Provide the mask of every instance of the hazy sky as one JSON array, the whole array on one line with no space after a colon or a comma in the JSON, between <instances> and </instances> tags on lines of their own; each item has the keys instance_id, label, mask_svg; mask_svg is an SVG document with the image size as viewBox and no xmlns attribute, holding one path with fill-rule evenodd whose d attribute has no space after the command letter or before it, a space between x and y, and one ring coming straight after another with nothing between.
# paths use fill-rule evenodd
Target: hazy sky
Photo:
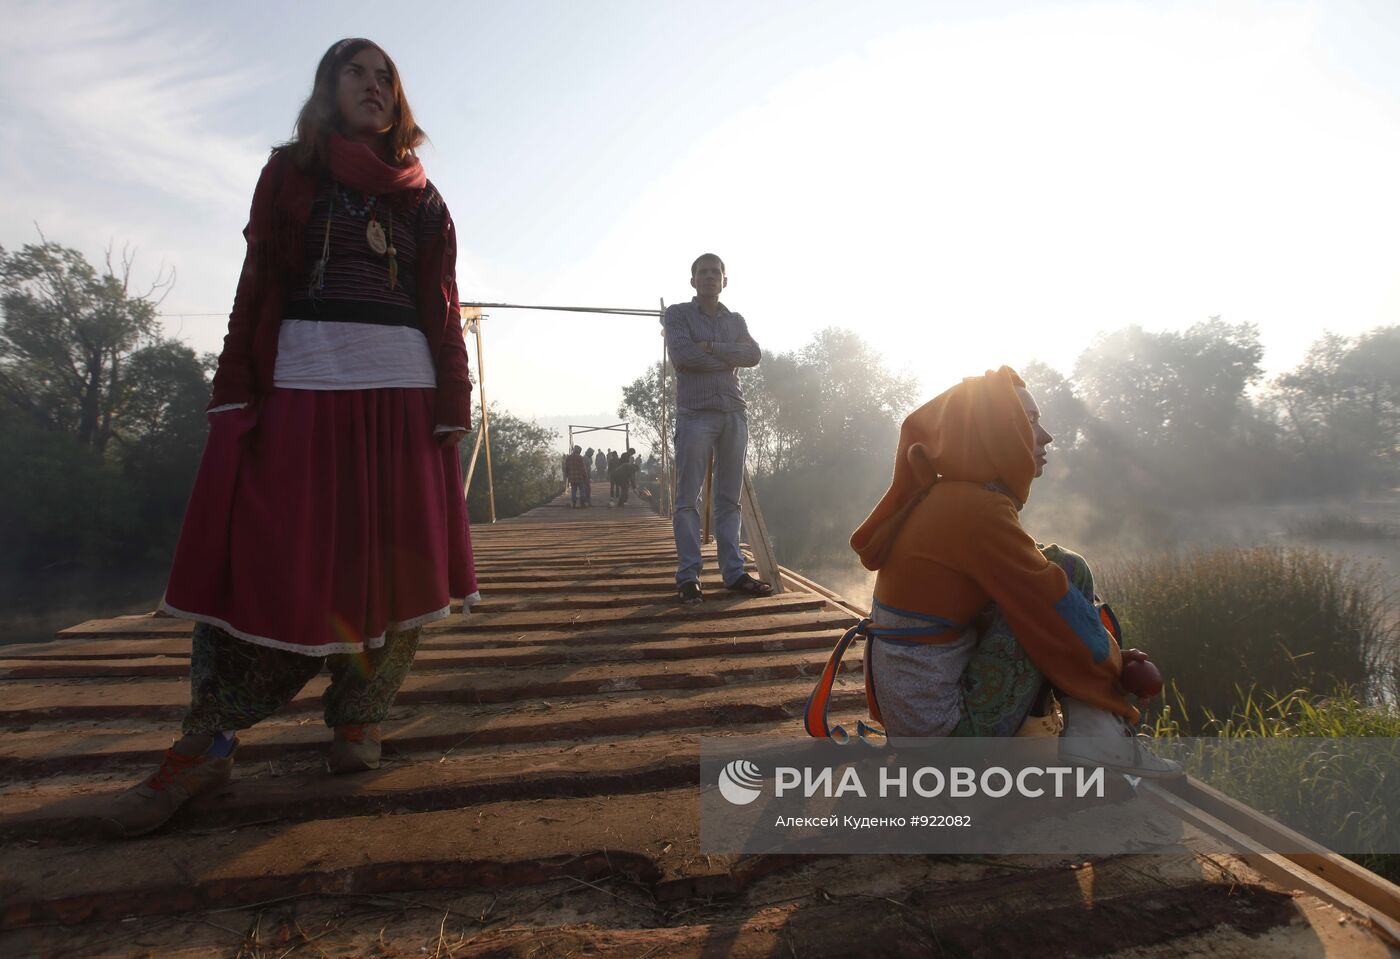
<instances>
[{"instance_id":1,"label":"hazy sky","mask_svg":"<svg viewBox=\"0 0 1400 959\"><path fill-rule=\"evenodd\" d=\"M138 276L173 263L180 278L164 307L170 330L201 350L218 349L238 272L249 197L270 144L286 139L320 54L340 36L371 36L397 60L415 113L433 140L422 159L457 220L464 299L650 308L689 297L688 264L699 251L719 251L730 267L726 304L742 312L766 350L796 349L827 324L854 328L934 393L960 376L1037 356L1066 371L1096 332L1137 322L1151 329L1182 328L1213 314L1260 325L1271 371L1289 368L1323 327L1349 334L1400 320L1400 2L1237 3L631 2L409 3L0 3L0 245L13 249L44 234L99 259L108 241L139 247ZM620 387L661 354L655 321L496 311L485 327L490 398L526 416L613 411Z\"/></svg>"}]
</instances>

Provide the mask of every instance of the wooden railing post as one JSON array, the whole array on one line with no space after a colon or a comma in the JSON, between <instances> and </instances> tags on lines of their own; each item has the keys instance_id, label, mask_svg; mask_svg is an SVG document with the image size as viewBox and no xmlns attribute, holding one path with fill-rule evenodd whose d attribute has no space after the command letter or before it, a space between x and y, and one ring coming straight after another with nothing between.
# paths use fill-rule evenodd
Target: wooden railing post
<instances>
[{"instance_id":1,"label":"wooden railing post","mask_svg":"<svg viewBox=\"0 0 1400 959\"><path fill-rule=\"evenodd\" d=\"M492 524L497 522L496 509L494 499L494 486L489 435L489 414L486 390L486 381L484 369L481 320L485 318L484 314L478 313L477 317L471 322L470 327L474 331L477 350L478 385L480 389L482 418L480 439L484 442L488 488L489 517Z\"/></svg>"},{"instance_id":2,"label":"wooden railing post","mask_svg":"<svg viewBox=\"0 0 1400 959\"><path fill-rule=\"evenodd\" d=\"M660 368L661 450L661 473L658 484L659 500L659 514L664 517L670 517L673 511L674 501L674 478L672 474L669 435L668 385L667 374L668 352L664 327L665 307L664 298L661 298L659 316L663 347Z\"/></svg>"},{"instance_id":3,"label":"wooden railing post","mask_svg":"<svg viewBox=\"0 0 1400 959\"><path fill-rule=\"evenodd\" d=\"M782 576L758 503L747 468L745 466L740 500L743 520L760 574L760 578L772 585L775 594L785 592Z\"/></svg>"}]
</instances>

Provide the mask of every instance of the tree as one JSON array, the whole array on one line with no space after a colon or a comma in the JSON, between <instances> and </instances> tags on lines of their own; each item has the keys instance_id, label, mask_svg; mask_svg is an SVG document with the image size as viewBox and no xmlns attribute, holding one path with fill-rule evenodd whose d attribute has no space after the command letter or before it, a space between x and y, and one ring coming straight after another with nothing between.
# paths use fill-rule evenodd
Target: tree
<instances>
[{"instance_id":1,"label":"tree","mask_svg":"<svg viewBox=\"0 0 1400 959\"><path fill-rule=\"evenodd\" d=\"M1067 452L1079 447L1091 418L1083 400L1076 394L1072 382L1057 370L1038 360L1032 360L1024 365L1019 372L1039 405L1042 423L1055 437L1053 447L1058 452Z\"/></svg>"},{"instance_id":2,"label":"tree","mask_svg":"<svg viewBox=\"0 0 1400 959\"><path fill-rule=\"evenodd\" d=\"M1391 481L1400 465L1400 326L1378 328L1355 339L1325 332L1310 348L1298 367L1274 380L1272 396L1281 411L1287 436L1295 443L1316 485L1335 487L1341 477L1364 483Z\"/></svg>"},{"instance_id":3,"label":"tree","mask_svg":"<svg viewBox=\"0 0 1400 959\"><path fill-rule=\"evenodd\" d=\"M129 288L133 258L124 252L115 266L110 251L101 274L76 251L46 240L13 253L0 249L0 441L9 480L0 484L0 526L11 549L6 557L26 576L43 569L93 569L166 561L173 547L204 441L211 358L200 359L186 346L158 335L155 308L174 276L161 273L148 291L134 295Z\"/></svg>"},{"instance_id":4,"label":"tree","mask_svg":"<svg viewBox=\"0 0 1400 959\"><path fill-rule=\"evenodd\" d=\"M1248 386L1260 379L1263 350L1256 327L1251 324L1227 324L1217 316L1179 332L1150 333L1135 325L1100 337L1079 357L1074 374L1075 387L1095 418L1125 433L1133 442L1144 447L1191 446L1202 437L1228 438L1235 427Z\"/></svg>"},{"instance_id":5,"label":"tree","mask_svg":"<svg viewBox=\"0 0 1400 959\"><path fill-rule=\"evenodd\" d=\"M165 339L135 351L128 360L124 380L125 394L120 403L122 431L116 433L114 448L124 474L135 491L136 507L151 560L167 561L183 520L184 510L207 436L206 407L216 358L209 354L201 359L188 346Z\"/></svg>"},{"instance_id":6,"label":"tree","mask_svg":"<svg viewBox=\"0 0 1400 959\"><path fill-rule=\"evenodd\" d=\"M917 398L918 384L914 375L889 372L882 357L853 331L829 327L817 333L800 351L765 356L760 366L739 372L749 407L749 461L757 475L778 474L795 468L828 468L840 462L884 455L893 449L900 419Z\"/></svg>"},{"instance_id":7,"label":"tree","mask_svg":"<svg viewBox=\"0 0 1400 959\"><path fill-rule=\"evenodd\" d=\"M99 274L78 251L45 240L10 254L0 247L0 309L4 312L0 331L0 398L42 427L74 434L80 443L102 455L121 425L122 403L130 394L127 365L134 351L159 344L155 310L163 294L170 289L175 275L159 273L146 293L132 294L130 284L133 258L124 252L116 268L109 249L105 273Z\"/></svg>"},{"instance_id":8,"label":"tree","mask_svg":"<svg viewBox=\"0 0 1400 959\"><path fill-rule=\"evenodd\" d=\"M794 352L765 356L759 366L739 370L739 378L749 408L748 423L748 460L755 474L764 476L782 473L794 465L796 455L813 426L809 419L813 390L811 370L804 368Z\"/></svg>"},{"instance_id":9,"label":"tree","mask_svg":"<svg viewBox=\"0 0 1400 959\"><path fill-rule=\"evenodd\" d=\"M636 436L652 451L660 451L664 443L668 456L673 455L673 442L676 417L676 376L674 368L667 364L665 374L667 388L664 403L664 415L665 429L663 429L663 405L661 385L662 371L660 362L648 367L642 375L623 388L623 399L617 410L617 415L629 421Z\"/></svg>"},{"instance_id":10,"label":"tree","mask_svg":"<svg viewBox=\"0 0 1400 959\"><path fill-rule=\"evenodd\" d=\"M561 460L554 449L557 439L550 429L515 416L491 403L490 410L490 435L492 471L497 519L514 516L547 502L559 493L562 481ZM477 522L488 521L490 516L484 448L479 455L467 500L469 515ZM476 410L477 429L468 434L459 446L464 478L466 473L481 422L479 405Z\"/></svg>"},{"instance_id":11,"label":"tree","mask_svg":"<svg viewBox=\"0 0 1400 959\"><path fill-rule=\"evenodd\" d=\"M98 458L68 435L45 429L13 409L0 407L0 508L0 539L6 547L0 554L0 568L17 598L25 597L32 585L53 570L96 569L109 564L120 565L141 559L145 552L145 532L138 521L135 491L117 465ZM181 509L187 491L181 493Z\"/></svg>"},{"instance_id":12,"label":"tree","mask_svg":"<svg viewBox=\"0 0 1400 959\"><path fill-rule=\"evenodd\" d=\"M759 366L738 371L748 410L748 463L770 532L784 562L800 565L844 548L844 541L887 484L901 417L918 395L915 376L889 372L882 358L853 332L832 328L821 331L801 350L780 354L765 354ZM658 363L626 387L619 415L630 416L640 435L658 448L661 411L660 370ZM674 374L668 374L668 417L675 416Z\"/></svg>"}]
</instances>

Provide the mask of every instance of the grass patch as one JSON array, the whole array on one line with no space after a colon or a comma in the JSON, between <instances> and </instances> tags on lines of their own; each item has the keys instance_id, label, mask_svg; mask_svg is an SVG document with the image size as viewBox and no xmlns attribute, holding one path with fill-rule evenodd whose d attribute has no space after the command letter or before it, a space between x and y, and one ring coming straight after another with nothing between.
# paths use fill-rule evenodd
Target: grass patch
<instances>
[{"instance_id":1,"label":"grass patch","mask_svg":"<svg viewBox=\"0 0 1400 959\"><path fill-rule=\"evenodd\" d=\"M1180 760L1189 772L1222 791L1393 881L1400 879L1400 855L1376 851L1400 849L1400 812L1393 800L1400 783L1400 709L1393 704L1366 704L1355 689L1342 686L1324 697L1299 689L1279 697L1262 696L1254 689L1242 690L1232 711L1222 716L1203 710L1207 717L1198 739L1186 739L1177 715L1189 713L1183 694L1175 692L1176 705L1163 708L1149 728L1152 734L1167 741L1161 750Z\"/></svg>"},{"instance_id":2,"label":"grass patch","mask_svg":"<svg viewBox=\"0 0 1400 959\"><path fill-rule=\"evenodd\" d=\"M1393 799L1400 787L1400 687L1393 588L1375 566L1361 566L1316 549L1260 548L1199 551L1122 562L1103 571L1100 588L1118 611L1126 645L1148 649L1168 680L1167 694L1144 708L1144 721L1170 754L1203 780L1328 847L1340 850L1400 850L1400 814ZM1391 880L1400 879L1400 855L1359 852L1349 858Z\"/></svg>"},{"instance_id":3,"label":"grass patch","mask_svg":"<svg viewBox=\"0 0 1400 959\"><path fill-rule=\"evenodd\" d=\"M1234 717L1241 703L1241 690L1251 690L1254 701L1282 702L1296 690L1358 689L1363 705L1395 700L1397 630L1392 597L1377 567L1362 566L1314 549L1257 548L1198 551L1123 561L1103 571L1099 587L1113 605L1124 628L1124 645L1148 649L1176 696L1172 720L1184 735L1197 735L1221 717ZM1160 705L1149 704L1144 720L1150 724L1159 720Z\"/></svg>"}]
</instances>

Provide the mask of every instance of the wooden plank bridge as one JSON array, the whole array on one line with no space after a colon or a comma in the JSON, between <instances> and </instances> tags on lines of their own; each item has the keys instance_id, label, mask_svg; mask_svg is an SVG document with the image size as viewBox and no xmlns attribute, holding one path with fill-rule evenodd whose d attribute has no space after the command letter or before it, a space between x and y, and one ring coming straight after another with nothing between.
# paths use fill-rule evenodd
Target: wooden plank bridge
<instances>
[{"instance_id":1,"label":"wooden plank bridge","mask_svg":"<svg viewBox=\"0 0 1400 959\"><path fill-rule=\"evenodd\" d=\"M1051 956L1257 954L1263 942L1280 955L1389 956L1385 911L1317 880L1317 871L1265 856L1122 856L1100 861L1054 858L708 856L697 843L699 737L800 733L800 710L837 633L852 622L854 606L794 574L782 595L762 600L723 595L707 548L706 602L690 609L674 603L671 527L643 504L573 511L562 498L514 520L473 528L483 600L472 612L431 625L387 725L383 768L350 778L325 775L319 678L274 718L245 733L234 780L216 795L199 798L156 835L122 843L99 838L93 816L110 796L152 768L187 705L189 622L145 616L92 621L66 629L55 642L0 648L0 955L557 955L698 956L1019 955L1030 945ZM833 714L864 715L858 656L838 684ZM1191 805L1197 826L1229 828Z\"/></svg>"}]
</instances>

